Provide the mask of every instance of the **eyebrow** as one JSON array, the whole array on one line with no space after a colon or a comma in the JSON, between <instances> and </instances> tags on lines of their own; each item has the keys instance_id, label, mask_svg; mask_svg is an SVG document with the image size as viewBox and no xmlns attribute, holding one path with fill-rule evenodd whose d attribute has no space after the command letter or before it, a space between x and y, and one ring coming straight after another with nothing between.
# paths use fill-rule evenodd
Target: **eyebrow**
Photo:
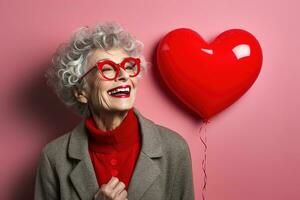
<instances>
[{"instance_id":1,"label":"eyebrow","mask_svg":"<svg viewBox=\"0 0 300 200\"><path fill-rule=\"evenodd\" d=\"M97 60L96 62L98 62L104 60L108 60L108 58L104 58L104 59Z\"/></svg>"},{"instance_id":2,"label":"eyebrow","mask_svg":"<svg viewBox=\"0 0 300 200\"><path fill-rule=\"evenodd\" d=\"M96 63L103 60L111 60L109 58L106 58L98 60L97 59ZM128 57L124 57L123 60L126 58ZM113 60L113 62L114 62L114 61Z\"/></svg>"},{"instance_id":3,"label":"eyebrow","mask_svg":"<svg viewBox=\"0 0 300 200\"><path fill-rule=\"evenodd\" d=\"M97 60L95 64L95 65L99 62L105 60L111 60L109 58L105 58L103 59Z\"/></svg>"}]
</instances>

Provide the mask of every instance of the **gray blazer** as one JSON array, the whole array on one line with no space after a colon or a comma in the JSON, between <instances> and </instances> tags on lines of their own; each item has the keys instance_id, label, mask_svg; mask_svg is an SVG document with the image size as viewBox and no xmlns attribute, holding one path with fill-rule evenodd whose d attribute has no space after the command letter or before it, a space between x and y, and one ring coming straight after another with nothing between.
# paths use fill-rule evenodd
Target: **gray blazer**
<instances>
[{"instance_id":1,"label":"gray blazer","mask_svg":"<svg viewBox=\"0 0 300 200\"><path fill-rule=\"evenodd\" d=\"M138 110L134 107L134 111L138 118L141 132L142 144L141 149L128 190L128 200L194 200L194 194L191 158L189 148L182 136L172 130L156 124L150 120L142 116ZM41 153L37 170L35 184L35 200L56 200L60 199L65 200L92 200L99 188L91 160L88 151L88 140L87 133L84 127L83 119L73 130L52 141L44 147Z\"/></svg>"}]
</instances>

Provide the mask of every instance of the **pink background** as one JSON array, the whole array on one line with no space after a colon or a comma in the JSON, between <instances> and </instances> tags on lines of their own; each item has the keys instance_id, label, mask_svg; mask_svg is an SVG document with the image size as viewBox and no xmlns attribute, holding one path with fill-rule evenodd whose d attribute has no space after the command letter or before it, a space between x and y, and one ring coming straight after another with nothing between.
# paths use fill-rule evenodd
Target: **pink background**
<instances>
[{"instance_id":1,"label":"pink background","mask_svg":"<svg viewBox=\"0 0 300 200\"><path fill-rule=\"evenodd\" d=\"M255 199L290 200L300 199L300 155L299 150L300 132L299 117L300 99L299 38L300 33L299 22L299 3L295 0L267 0L263 1L255 0L242 1L238 0L212 0L208 1L194 0L157 0L147 1L133 0L119 1L111 0L103 1L53 0L45 2L36 0L18 1L0 0L1 40L1 83L1 131L0 150L1 154L0 177L0 199L33 199L33 188L37 159L43 146L51 140L71 129L79 120L60 102L45 84L44 72L49 66L52 54L60 43L68 39L74 30L81 26L94 24L98 21L117 21L145 44L144 53L148 61L153 62L153 55L159 39L171 29L186 27L196 30L209 42L220 33L231 28L240 28L249 31L259 40L263 50L264 58L262 70L257 80L249 91L233 105L213 118L207 128L208 149L207 156L207 168L208 178L206 194L207 200L251 200ZM201 199L201 190L203 182L203 173L201 167L204 149L199 137L198 130L201 124L200 119L193 116L170 97L158 82L155 66L149 66L149 71L141 83L138 94L136 106L145 116L180 133L188 142L192 153L195 193L197 200Z\"/></svg>"}]
</instances>

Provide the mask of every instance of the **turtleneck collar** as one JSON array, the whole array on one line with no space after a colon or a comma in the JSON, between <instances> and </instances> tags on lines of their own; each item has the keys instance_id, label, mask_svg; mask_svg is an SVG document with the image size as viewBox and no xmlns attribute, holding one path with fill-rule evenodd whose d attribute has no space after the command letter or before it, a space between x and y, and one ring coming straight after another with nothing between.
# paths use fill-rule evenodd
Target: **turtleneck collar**
<instances>
[{"instance_id":1,"label":"turtleneck collar","mask_svg":"<svg viewBox=\"0 0 300 200\"><path fill-rule=\"evenodd\" d=\"M125 150L134 144L139 142L140 137L139 132L139 127L137 118L134 113L133 108L128 111L126 116L118 127L112 130L104 131L98 128L95 123L92 117L85 118L85 126L88 131L89 135L89 149L96 152L105 153L111 153L114 151L120 151Z\"/></svg>"}]
</instances>

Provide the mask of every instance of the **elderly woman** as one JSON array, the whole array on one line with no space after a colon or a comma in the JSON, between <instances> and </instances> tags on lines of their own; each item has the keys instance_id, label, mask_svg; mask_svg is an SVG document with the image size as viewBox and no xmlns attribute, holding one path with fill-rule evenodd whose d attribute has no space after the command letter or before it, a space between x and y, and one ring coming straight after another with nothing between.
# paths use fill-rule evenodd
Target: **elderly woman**
<instances>
[{"instance_id":1,"label":"elderly woman","mask_svg":"<svg viewBox=\"0 0 300 200\"><path fill-rule=\"evenodd\" d=\"M41 200L67 199L74 200L163 200L193 200L194 196L192 172L190 151L186 142L178 133L159 125L144 117L134 106L138 86L146 66L146 62L141 53L143 47L142 43L123 30L121 26L116 23L97 24L94 28L83 27L76 32L69 42L59 47L53 59L53 66L47 73L48 81L54 88L57 94L65 104L74 109L83 119L73 130L52 141L43 148L40 158L36 176L35 191L35 200Z\"/></svg>"}]
</instances>

